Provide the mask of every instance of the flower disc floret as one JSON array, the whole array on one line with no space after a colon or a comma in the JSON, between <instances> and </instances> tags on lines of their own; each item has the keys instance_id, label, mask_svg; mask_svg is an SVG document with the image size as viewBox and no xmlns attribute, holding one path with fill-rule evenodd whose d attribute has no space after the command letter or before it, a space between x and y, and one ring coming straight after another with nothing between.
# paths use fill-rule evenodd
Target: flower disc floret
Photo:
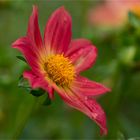
<instances>
[{"instance_id":1,"label":"flower disc floret","mask_svg":"<svg viewBox=\"0 0 140 140\"><path fill-rule=\"evenodd\" d=\"M63 56L63 55L58 54L56 55L52 55L48 56L47 60L44 65L44 68L49 78L50 79L58 85L63 87L67 87L70 86L70 85L73 81L75 76L75 72L74 67L69 59Z\"/></svg>"}]
</instances>

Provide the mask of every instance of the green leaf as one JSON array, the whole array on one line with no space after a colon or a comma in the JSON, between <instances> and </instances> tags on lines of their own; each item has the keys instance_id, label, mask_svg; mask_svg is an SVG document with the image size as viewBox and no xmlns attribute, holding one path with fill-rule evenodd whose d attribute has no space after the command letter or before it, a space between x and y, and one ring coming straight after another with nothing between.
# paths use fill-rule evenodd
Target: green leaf
<instances>
[{"instance_id":1,"label":"green leaf","mask_svg":"<svg viewBox=\"0 0 140 140\"><path fill-rule=\"evenodd\" d=\"M38 97L43 95L45 92L45 91L41 89L37 89L35 90L31 90L30 93L31 94L34 96Z\"/></svg>"},{"instance_id":2,"label":"green leaf","mask_svg":"<svg viewBox=\"0 0 140 140\"><path fill-rule=\"evenodd\" d=\"M126 139L124 135L121 131L118 131L117 134L117 140L125 140Z\"/></svg>"},{"instance_id":3,"label":"green leaf","mask_svg":"<svg viewBox=\"0 0 140 140\"><path fill-rule=\"evenodd\" d=\"M133 64L135 55L136 53L136 47L134 46L128 46L124 48L121 48L118 54L118 57L121 62L126 65L131 66Z\"/></svg>"},{"instance_id":4,"label":"green leaf","mask_svg":"<svg viewBox=\"0 0 140 140\"><path fill-rule=\"evenodd\" d=\"M140 28L140 18L132 12L129 12L128 15L129 20L130 24L136 28Z\"/></svg>"},{"instance_id":5,"label":"green leaf","mask_svg":"<svg viewBox=\"0 0 140 140\"><path fill-rule=\"evenodd\" d=\"M140 137L135 137L133 138L129 138L126 140L140 140Z\"/></svg>"},{"instance_id":6,"label":"green leaf","mask_svg":"<svg viewBox=\"0 0 140 140\"><path fill-rule=\"evenodd\" d=\"M18 87L24 88L28 90L32 89L31 88L27 80L23 78L23 76L22 74L19 78L18 85Z\"/></svg>"},{"instance_id":7,"label":"green leaf","mask_svg":"<svg viewBox=\"0 0 140 140\"><path fill-rule=\"evenodd\" d=\"M22 56L16 56L19 60L24 61L26 63L27 63L26 59Z\"/></svg>"},{"instance_id":8,"label":"green leaf","mask_svg":"<svg viewBox=\"0 0 140 140\"><path fill-rule=\"evenodd\" d=\"M18 87L21 87L28 90L29 91L31 92L29 93L36 97L42 96L46 91L44 91L44 90L39 88L37 89L32 89L29 84L28 80L24 79L23 75L22 74L19 78Z\"/></svg>"},{"instance_id":9,"label":"green leaf","mask_svg":"<svg viewBox=\"0 0 140 140\"><path fill-rule=\"evenodd\" d=\"M44 106L47 106L51 104L51 98L50 100L48 93L47 96L44 102L43 103Z\"/></svg>"}]
</instances>

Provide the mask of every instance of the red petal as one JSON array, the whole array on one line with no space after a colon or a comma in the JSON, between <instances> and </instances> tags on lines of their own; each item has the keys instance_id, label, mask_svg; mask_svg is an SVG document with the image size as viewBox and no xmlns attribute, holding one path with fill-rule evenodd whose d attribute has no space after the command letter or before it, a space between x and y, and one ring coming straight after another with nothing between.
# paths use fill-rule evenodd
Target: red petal
<instances>
[{"instance_id":1,"label":"red petal","mask_svg":"<svg viewBox=\"0 0 140 140\"><path fill-rule=\"evenodd\" d=\"M91 42L89 40L81 38L82 39L75 39L71 41L69 48L65 55L68 56L70 56L78 50L83 47L91 45Z\"/></svg>"},{"instance_id":2,"label":"red petal","mask_svg":"<svg viewBox=\"0 0 140 140\"><path fill-rule=\"evenodd\" d=\"M103 110L99 104L94 100L89 98L88 97L83 95L80 93L75 92L71 89L63 90L65 89L60 88L54 84L53 86L52 84L53 87L58 93L67 104L76 109L82 112L88 116L93 120L99 125L101 129L101 133L102 135L106 135L107 133L106 120L106 116Z\"/></svg>"},{"instance_id":3,"label":"red petal","mask_svg":"<svg viewBox=\"0 0 140 140\"><path fill-rule=\"evenodd\" d=\"M91 67L94 63L96 59L97 55L97 48L90 43L90 41L83 39L79 39L77 40L73 40L70 45L69 51L66 54L66 56L70 58L71 62L72 61L76 68L77 73L78 73L87 69Z\"/></svg>"},{"instance_id":4,"label":"red petal","mask_svg":"<svg viewBox=\"0 0 140 140\"><path fill-rule=\"evenodd\" d=\"M30 40L26 37L21 37L23 38L20 38L13 43L12 46L14 48L16 48L22 52L26 59L29 65L31 66L32 70L37 71L38 71L37 57L38 53L37 55L38 51L35 49L37 48L32 45Z\"/></svg>"},{"instance_id":5,"label":"red petal","mask_svg":"<svg viewBox=\"0 0 140 140\"><path fill-rule=\"evenodd\" d=\"M42 41L42 40L39 27L38 22L38 10L36 6L33 6L33 8L32 15L31 15L29 20L27 34L28 38L32 41L33 44L39 48L43 46Z\"/></svg>"},{"instance_id":6,"label":"red petal","mask_svg":"<svg viewBox=\"0 0 140 140\"><path fill-rule=\"evenodd\" d=\"M53 13L48 21L47 25L46 25L44 37L45 43L45 45L49 51L56 53L56 52L58 53L62 53L66 51L67 51L69 43L70 43L71 37L71 18L69 14L64 8L65 7L62 7L58 9Z\"/></svg>"},{"instance_id":7,"label":"red petal","mask_svg":"<svg viewBox=\"0 0 140 140\"><path fill-rule=\"evenodd\" d=\"M74 83L74 90L78 91L79 92L83 95L90 96L95 96L106 93L107 92L112 91L108 88L107 88L103 85L99 83L92 81L91 81L88 79L84 77L78 76Z\"/></svg>"},{"instance_id":8,"label":"red petal","mask_svg":"<svg viewBox=\"0 0 140 140\"><path fill-rule=\"evenodd\" d=\"M50 87L47 81L46 81L41 77L39 77L32 72L34 71L26 71L23 73L23 77L28 79L30 84L33 89L37 88L41 88L45 90L49 93L50 98L52 99L54 95L54 91L52 87Z\"/></svg>"}]
</instances>

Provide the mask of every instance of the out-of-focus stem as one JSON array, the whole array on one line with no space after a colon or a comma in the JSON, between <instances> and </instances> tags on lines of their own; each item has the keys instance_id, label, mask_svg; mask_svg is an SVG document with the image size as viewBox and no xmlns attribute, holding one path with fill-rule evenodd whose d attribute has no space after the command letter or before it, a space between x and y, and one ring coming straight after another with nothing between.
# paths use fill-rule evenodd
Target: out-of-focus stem
<instances>
[{"instance_id":1,"label":"out-of-focus stem","mask_svg":"<svg viewBox=\"0 0 140 140\"><path fill-rule=\"evenodd\" d=\"M30 106L26 107L27 109L25 112L24 111L20 122L19 123L13 136L12 139L16 140L19 139L20 135L21 135L26 124L29 119L32 112L37 101L36 97L35 99L34 97L34 101L32 101Z\"/></svg>"}]
</instances>

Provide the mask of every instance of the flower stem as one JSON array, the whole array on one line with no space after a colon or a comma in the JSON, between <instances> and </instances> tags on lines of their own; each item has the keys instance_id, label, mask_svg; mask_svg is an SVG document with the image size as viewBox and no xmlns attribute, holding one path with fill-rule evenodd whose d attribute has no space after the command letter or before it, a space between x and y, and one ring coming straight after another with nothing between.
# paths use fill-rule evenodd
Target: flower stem
<instances>
[{"instance_id":1,"label":"flower stem","mask_svg":"<svg viewBox=\"0 0 140 140\"><path fill-rule=\"evenodd\" d=\"M26 105L26 109L25 112L22 112L22 117L21 115L20 121L19 121L13 136L12 139L16 140L20 138L18 137L20 137L22 133L24 128L25 128L25 126L28 121L33 110L37 100L38 99L34 98L30 105L30 106L27 107ZM25 109L25 106L24 107Z\"/></svg>"}]
</instances>

